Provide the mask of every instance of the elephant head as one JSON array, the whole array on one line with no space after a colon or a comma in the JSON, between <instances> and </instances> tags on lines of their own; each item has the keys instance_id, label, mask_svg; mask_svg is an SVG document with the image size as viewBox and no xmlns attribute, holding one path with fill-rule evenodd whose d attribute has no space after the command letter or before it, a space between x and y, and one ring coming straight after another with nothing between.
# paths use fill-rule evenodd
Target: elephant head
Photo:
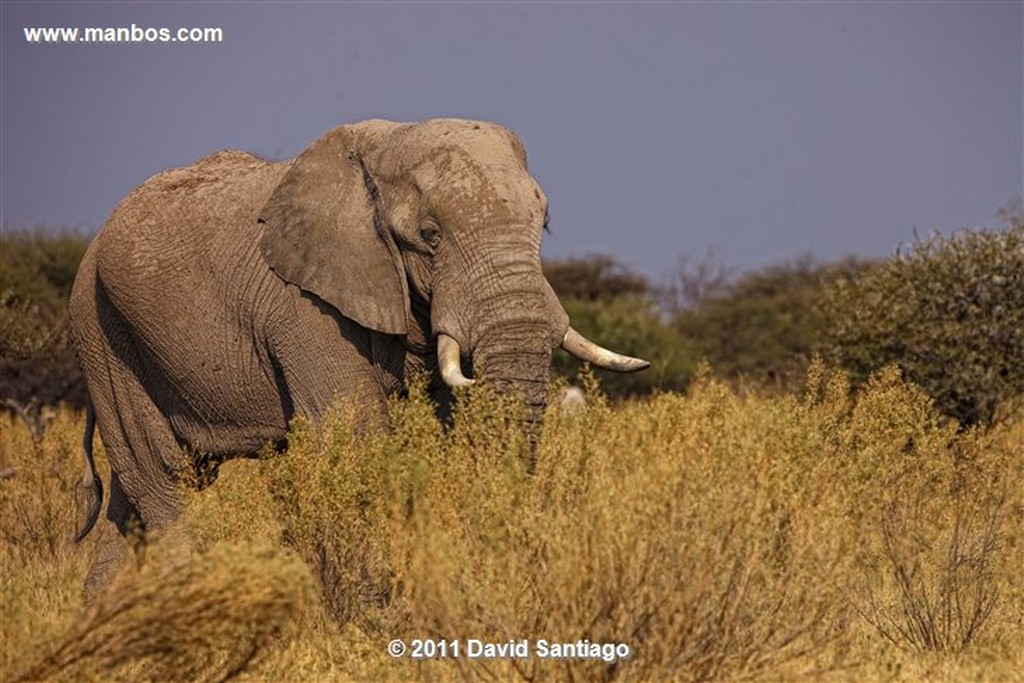
<instances>
[{"instance_id":1,"label":"elephant head","mask_svg":"<svg viewBox=\"0 0 1024 683\"><path fill-rule=\"evenodd\" d=\"M307 148L291 164L259 215L265 225L261 248L264 259L281 278L313 294L365 328L392 335L410 335L417 324L416 312L430 325L422 335L436 344L440 372L448 386L459 387L474 382L463 374L460 358L469 358L476 374L501 389L516 391L529 403L527 432L533 442L545 407L552 349L558 346L599 367L626 372L647 368L647 362L612 353L587 340L570 327L568 317L541 271L540 245L547 214L547 198L527 170L525 148L513 132L492 123L444 119L409 125L377 120L334 129Z\"/></svg>"}]
</instances>

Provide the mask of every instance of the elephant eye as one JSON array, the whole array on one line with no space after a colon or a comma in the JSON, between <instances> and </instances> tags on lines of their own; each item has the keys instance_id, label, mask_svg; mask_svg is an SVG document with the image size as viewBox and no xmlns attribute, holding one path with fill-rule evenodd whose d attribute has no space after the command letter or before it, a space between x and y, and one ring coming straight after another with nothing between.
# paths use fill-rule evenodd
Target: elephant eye
<instances>
[{"instance_id":1,"label":"elephant eye","mask_svg":"<svg viewBox=\"0 0 1024 683\"><path fill-rule=\"evenodd\" d=\"M425 242L432 247L436 247L440 240L440 231L434 225L426 225L420 228L420 235L424 242Z\"/></svg>"}]
</instances>

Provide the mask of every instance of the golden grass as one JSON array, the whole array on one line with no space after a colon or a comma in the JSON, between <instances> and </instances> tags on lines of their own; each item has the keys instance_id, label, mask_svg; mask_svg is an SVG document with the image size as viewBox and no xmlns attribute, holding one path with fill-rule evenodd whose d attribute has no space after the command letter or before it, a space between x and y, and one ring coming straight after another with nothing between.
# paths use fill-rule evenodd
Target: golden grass
<instances>
[{"instance_id":1,"label":"golden grass","mask_svg":"<svg viewBox=\"0 0 1024 683\"><path fill-rule=\"evenodd\" d=\"M189 496L184 526L192 539L192 555L167 558L160 542L93 607L82 608L79 591L95 538L76 548L70 540L79 521L73 505L82 417L62 411L38 444L14 418L0 418L0 468L13 467L16 475L0 481L1 671L5 680L453 680L887 680L1019 680L1024 666L1024 416L1008 417L991 430L960 432L936 414L923 394L886 370L856 395L816 363L801 396L737 391L703 375L686 395L669 394L616 406L597 399L573 414L549 413L536 474L526 475L519 455L524 447L506 403L482 389L463 398L452 430L442 430L420 392L391 406L393 429L389 434L361 435L351 429L351 413L340 407L322 435L297 421L287 454L225 464L215 485ZM626 643L631 656L572 660L467 658L466 640ZM389 657L385 646L394 639L460 640L462 657L424 660Z\"/></svg>"}]
</instances>

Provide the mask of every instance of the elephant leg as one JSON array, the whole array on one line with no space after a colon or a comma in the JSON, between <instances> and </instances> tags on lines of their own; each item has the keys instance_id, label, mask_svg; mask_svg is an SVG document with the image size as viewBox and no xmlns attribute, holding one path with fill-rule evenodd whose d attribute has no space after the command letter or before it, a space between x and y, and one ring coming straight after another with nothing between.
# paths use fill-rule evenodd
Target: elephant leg
<instances>
[{"instance_id":1,"label":"elephant leg","mask_svg":"<svg viewBox=\"0 0 1024 683\"><path fill-rule=\"evenodd\" d=\"M144 364L130 336L115 315L101 308L100 321L106 347L101 353L87 355L83 362L99 432L105 447L111 470L111 491L100 549L87 581L88 590L94 593L103 588L131 556L127 549L134 550L138 561L146 545L169 535L161 545L188 548L184 535L172 531L183 510L182 476L188 466L186 455L178 443L170 424L150 395L150 391L160 391L159 379L150 379L145 386L140 378L153 378L157 373Z\"/></svg>"},{"instance_id":2,"label":"elephant leg","mask_svg":"<svg viewBox=\"0 0 1024 683\"><path fill-rule=\"evenodd\" d=\"M183 510L181 473L185 465L184 453L174 439L169 425L133 377L125 382L122 377L105 385L116 399L109 403L97 401L97 420L111 466L110 494L106 517L102 525L98 553L86 580L86 597L95 596L134 558L140 564L146 547L157 540L175 556L189 553L188 539L175 525ZM101 404L118 406L116 411L99 409Z\"/></svg>"},{"instance_id":3,"label":"elephant leg","mask_svg":"<svg viewBox=\"0 0 1024 683\"><path fill-rule=\"evenodd\" d=\"M183 509L181 473L185 463L184 454L174 439L169 425L132 377L126 382L123 376L105 384L104 388L110 390L112 401L97 401L97 421L111 467L110 493L106 516L102 522L98 553L86 580L86 596L96 596L133 558L140 563L146 545L161 539L164 545L187 549L187 540L175 530L171 533ZM117 410L108 409L113 404Z\"/></svg>"},{"instance_id":4,"label":"elephant leg","mask_svg":"<svg viewBox=\"0 0 1024 683\"><path fill-rule=\"evenodd\" d=\"M141 522L136 510L126 497L117 474L111 473L109 500L105 517L98 522L96 530L99 534L97 553L90 568L85 581L84 594L86 602L91 603L104 588L108 586L121 570L130 565L133 559L132 544L129 539L137 539L141 531Z\"/></svg>"}]
</instances>

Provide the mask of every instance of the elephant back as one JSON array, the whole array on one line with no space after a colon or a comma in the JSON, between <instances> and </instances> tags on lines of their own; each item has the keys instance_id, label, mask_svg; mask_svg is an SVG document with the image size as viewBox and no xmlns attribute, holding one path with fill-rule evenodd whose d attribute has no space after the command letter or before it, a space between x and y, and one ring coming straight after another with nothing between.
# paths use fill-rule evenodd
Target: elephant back
<instances>
[{"instance_id":1,"label":"elephant back","mask_svg":"<svg viewBox=\"0 0 1024 683\"><path fill-rule=\"evenodd\" d=\"M251 154L231 150L212 154L187 167L171 169L152 176L121 201L96 239L97 272L114 302L128 307L145 294L139 291L140 283L149 282L156 286L188 282L194 291L202 289L205 280L215 289L223 273L225 258L258 238L260 227L257 223L258 212L288 167L288 163L272 163Z\"/></svg>"}]
</instances>

